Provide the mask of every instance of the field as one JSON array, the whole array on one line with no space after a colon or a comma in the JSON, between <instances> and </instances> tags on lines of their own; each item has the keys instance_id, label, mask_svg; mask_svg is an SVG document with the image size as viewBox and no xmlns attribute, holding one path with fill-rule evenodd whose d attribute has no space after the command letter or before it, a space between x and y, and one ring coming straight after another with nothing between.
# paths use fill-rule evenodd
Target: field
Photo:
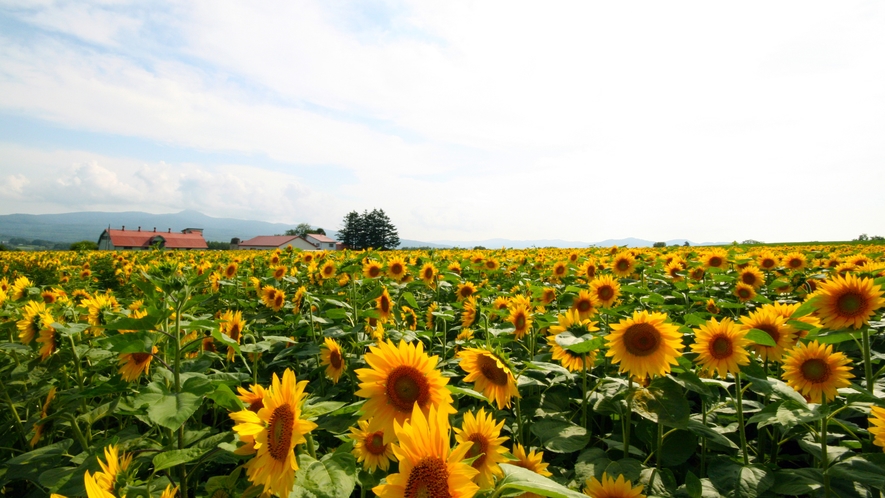
<instances>
[{"instance_id":1,"label":"field","mask_svg":"<svg viewBox=\"0 0 885 498\"><path fill-rule=\"evenodd\" d=\"M769 246L412 251L0 252L0 483L6 496L254 497L439 496L753 497L774 496L878 497L885 488L885 323L882 319L885 245L831 244Z\"/></svg>"}]
</instances>

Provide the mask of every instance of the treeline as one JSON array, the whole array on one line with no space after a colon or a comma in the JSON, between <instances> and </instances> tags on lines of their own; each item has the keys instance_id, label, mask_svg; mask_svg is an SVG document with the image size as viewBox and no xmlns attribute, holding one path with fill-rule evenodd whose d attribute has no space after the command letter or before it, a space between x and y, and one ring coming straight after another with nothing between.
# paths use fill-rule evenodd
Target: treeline
<instances>
[{"instance_id":1,"label":"treeline","mask_svg":"<svg viewBox=\"0 0 885 498\"><path fill-rule=\"evenodd\" d=\"M338 230L338 239L347 247L357 250L372 248L381 250L397 248L400 244L400 240L396 228L391 222L388 216L381 209L374 209L370 212L365 210L362 214L353 211L344 216L343 227Z\"/></svg>"}]
</instances>

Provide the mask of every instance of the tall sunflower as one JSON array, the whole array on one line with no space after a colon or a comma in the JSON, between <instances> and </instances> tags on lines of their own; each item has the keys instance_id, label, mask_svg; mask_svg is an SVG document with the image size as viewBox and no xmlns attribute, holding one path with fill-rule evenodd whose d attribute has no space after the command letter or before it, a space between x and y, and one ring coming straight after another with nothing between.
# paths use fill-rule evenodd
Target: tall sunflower
<instances>
[{"instance_id":1,"label":"tall sunflower","mask_svg":"<svg viewBox=\"0 0 885 498\"><path fill-rule=\"evenodd\" d=\"M494 401L500 410L510 406L512 397L520 397L513 374L506 362L490 351L478 348L467 348L457 353L457 357L461 358L460 367L469 374L464 378L464 382L475 382L475 389L483 394L490 402Z\"/></svg>"},{"instance_id":2,"label":"tall sunflower","mask_svg":"<svg viewBox=\"0 0 885 498\"><path fill-rule=\"evenodd\" d=\"M882 447L885 452L885 408L875 405L871 407L870 417L868 418L869 424L868 430L874 437L873 443L878 446Z\"/></svg>"},{"instance_id":3,"label":"tall sunflower","mask_svg":"<svg viewBox=\"0 0 885 498\"><path fill-rule=\"evenodd\" d=\"M82 302L88 308L88 315L87 319L90 324L96 326L101 326L106 324L106 319L105 314L111 312L116 312L120 310L120 306L117 300L109 291L104 294L97 293ZM90 330L96 335L101 333L101 328L94 327Z\"/></svg>"},{"instance_id":4,"label":"tall sunflower","mask_svg":"<svg viewBox=\"0 0 885 498\"><path fill-rule=\"evenodd\" d=\"M767 250L760 253L757 257L757 261L759 266L762 270L769 271L774 270L778 265L778 260L776 256L770 251Z\"/></svg>"},{"instance_id":5,"label":"tall sunflower","mask_svg":"<svg viewBox=\"0 0 885 498\"><path fill-rule=\"evenodd\" d=\"M742 282L738 282L732 294L741 302L746 302L756 297L756 293L755 288L751 285Z\"/></svg>"},{"instance_id":6,"label":"tall sunflower","mask_svg":"<svg viewBox=\"0 0 885 498\"><path fill-rule=\"evenodd\" d=\"M561 347L556 341L556 336L547 336L547 344L551 347L552 359L557 360L562 364L562 366L572 372L582 371L584 369L592 369L596 360L596 351L591 351L587 353L575 353L570 350Z\"/></svg>"},{"instance_id":7,"label":"tall sunflower","mask_svg":"<svg viewBox=\"0 0 885 498\"><path fill-rule=\"evenodd\" d=\"M376 300L376 309L378 313L378 320L382 323L386 323L392 315L392 309L394 304L386 287L384 287L380 296Z\"/></svg>"},{"instance_id":8,"label":"tall sunflower","mask_svg":"<svg viewBox=\"0 0 885 498\"><path fill-rule=\"evenodd\" d=\"M579 271L580 275L588 280L591 280L595 278L598 269L595 260L590 259L584 262Z\"/></svg>"},{"instance_id":9,"label":"tall sunflower","mask_svg":"<svg viewBox=\"0 0 885 498\"><path fill-rule=\"evenodd\" d=\"M807 344L801 343L785 353L782 378L798 392L814 403L820 403L824 394L827 401L831 401L835 398L838 388L850 386L849 379L855 377L851 373L850 360L842 352L833 352L833 345L821 345L816 340Z\"/></svg>"},{"instance_id":10,"label":"tall sunflower","mask_svg":"<svg viewBox=\"0 0 885 498\"><path fill-rule=\"evenodd\" d=\"M754 266L747 266L741 270L738 276L738 281L751 286L755 289L759 289L764 283L765 279L760 269Z\"/></svg>"},{"instance_id":11,"label":"tall sunflower","mask_svg":"<svg viewBox=\"0 0 885 498\"><path fill-rule=\"evenodd\" d=\"M470 297L476 293L477 289L476 285L469 281L465 281L464 283L458 285L456 289L456 301L462 301Z\"/></svg>"},{"instance_id":12,"label":"tall sunflower","mask_svg":"<svg viewBox=\"0 0 885 498\"><path fill-rule=\"evenodd\" d=\"M333 384L337 384L342 373L346 370L346 366L340 345L333 338L325 337L324 343L321 347L321 361L322 365L326 366L325 375L332 380Z\"/></svg>"},{"instance_id":13,"label":"tall sunflower","mask_svg":"<svg viewBox=\"0 0 885 498\"><path fill-rule=\"evenodd\" d=\"M728 252L721 248L716 248L709 251L702 257L704 265L708 268L724 268L728 261Z\"/></svg>"},{"instance_id":14,"label":"tall sunflower","mask_svg":"<svg viewBox=\"0 0 885 498\"><path fill-rule=\"evenodd\" d=\"M385 438L394 438L394 422L403 423L411 414L415 405L426 414L433 407L446 414L456 412L452 407L452 397L446 386L448 379L437 369L438 357L427 355L421 342L409 343L401 340L398 346L389 340L370 347L370 352L364 355L364 359L370 368L357 369L355 372L360 382L356 395L368 399L363 407L361 420L372 418L372 430L383 430Z\"/></svg>"},{"instance_id":15,"label":"tall sunflower","mask_svg":"<svg viewBox=\"0 0 885 498\"><path fill-rule=\"evenodd\" d=\"M782 361L783 352L794 343L795 331L794 327L786 323L786 319L782 316L771 306L766 305L761 308L751 312L747 315L740 317L741 326L747 331L754 328L765 332L776 342L775 346L767 346L759 344L754 344L750 347L764 360L778 362Z\"/></svg>"},{"instance_id":16,"label":"tall sunflower","mask_svg":"<svg viewBox=\"0 0 885 498\"><path fill-rule=\"evenodd\" d=\"M783 266L789 269L796 271L804 269L807 263L806 255L798 252L791 252L782 257L782 262Z\"/></svg>"},{"instance_id":17,"label":"tall sunflower","mask_svg":"<svg viewBox=\"0 0 885 498\"><path fill-rule=\"evenodd\" d=\"M568 267L566 262L561 261L554 263L552 270L552 277L555 279L559 279L563 278L567 275L568 271Z\"/></svg>"},{"instance_id":18,"label":"tall sunflower","mask_svg":"<svg viewBox=\"0 0 885 498\"><path fill-rule=\"evenodd\" d=\"M241 310L234 311L230 310L226 310L220 317L220 332L233 340L239 345L245 326L245 322L243 319ZM232 347L228 347L227 352L227 357L229 361L233 360L235 355L235 351Z\"/></svg>"},{"instance_id":19,"label":"tall sunflower","mask_svg":"<svg viewBox=\"0 0 885 498\"><path fill-rule=\"evenodd\" d=\"M619 475L616 481L604 472L601 481L593 477L585 482L584 494L596 498L646 498L642 493L643 487L640 485L634 487L631 481L625 479L623 475Z\"/></svg>"},{"instance_id":20,"label":"tall sunflower","mask_svg":"<svg viewBox=\"0 0 885 498\"><path fill-rule=\"evenodd\" d=\"M475 297L472 296L464 301L461 317L461 324L462 328L468 328L476 321L478 309L477 301Z\"/></svg>"},{"instance_id":21,"label":"tall sunflower","mask_svg":"<svg viewBox=\"0 0 885 498\"><path fill-rule=\"evenodd\" d=\"M430 287L434 287L436 284L436 279L438 274L438 270L433 264L428 262L423 265L420 271L420 277L423 282Z\"/></svg>"},{"instance_id":22,"label":"tall sunflower","mask_svg":"<svg viewBox=\"0 0 885 498\"><path fill-rule=\"evenodd\" d=\"M271 286L264 286L261 291L261 299L265 306L270 308L274 311L279 311L285 303L286 296L284 291Z\"/></svg>"},{"instance_id":23,"label":"tall sunflower","mask_svg":"<svg viewBox=\"0 0 885 498\"><path fill-rule=\"evenodd\" d=\"M336 266L334 261L330 260L326 260L319 270L320 277L325 280L330 279L336 276L337 270Z\"/></svg>"},{"instance_id":24,"label":"tall sunflower","mask_svg":"<svg viewBox=\"0 0 885 498\"><path fill-rule=\"evenodd\" d=\"M143 374L147 375L149 371L149 367L154 354L158 353L158 348L153 345L151 353L142 352L132 353L124 353L119 355L118 365L120 366L119 371L124 381L131 382L137 380L139 376Z\"/></svg>"},{"instance_id":25,"label":"tall sunflower","mask_svg":"<svg viewBox=\"0 0 885 498\"><path fill-rule=\"evenodd\" d=\"M238 423L232 429L242 437L254 438L255 456L246 465L247 476L252 483L263 486L266 493L287 497L294 486L295 472L298 468L294 450L295 445L306 442L304 435L316 428L316 423L301 419L301 407L306 395L304 391L308 381L297 382L293 372L288 368L284 371L282 381L274 372L271 386L266 392L263 402L263 406L257 413L247 409L232 413L229 416Z\"/></svg>"},{"instance_id":26,"label":"tall sunflower","mask_svg":"<svg viewBox=\"0 0 885 498\"><path fill-rule=\"evenodd\" d=\"M399 461L398 473L388 475L385 483L371 489L379 498L424 497L466 498L474 496L479 488L472 480L478 471L463 461L471 445L467 443L461 443L454 449L450 449L448 417L446 412L432 407L426 416L419 407L415 406L406 424L395 423L396 436L400 443L393 445L394 453Z\"/></svg>"},{"instance_id":27,"label":"tall sunflower","mask_svg":"<svg viewBox=\"0 0 885 498\"><path fill-rule=\"evenodd\" d=\"M745 347L749 345L750 340L744 339L747 331L736 324L729 318L725 318L720 322L712 318L695 330L695 342L691 346L692 351L698 354L695 361L700 364L702 370L708 373L717 373L722 379L726 378L728 373L738 374L742 365L748 365L750 360Z\"/></svg>"},{"instance_id":28,"label":"tall sunflower","mask_svg":"<svg viewBox=\"0 0 885 498\"><path fill-rule=\"evenodd\" d=\"M500 435L505 421L497 422L491 413L486 414L484 408L480 408L475 415L468 411L464 415L461 429L455 428L455 440L459 443L473 443L465 458L476 458L471 465L480 473L473 479L481 489L487 489L493 486L496 478L503 478L503 473L499 464L509 461L504 455L507 449L501 444L509 439L505 436Z\"/></svg>"},{"instance_id":29,"label":"tall sunflower","mask_svg":"<svg viewBox=\"0 0 885 498\"><path fill-rule=\"evenodd\" d=\"M406 277L407 273L407 268L406 263L404 259L400 257L393 257L388 263L387 273L390 278L398 282L402 281Z\"/></svg>"},{"instance_id":30,"label":"tall sunflower","mask_svg":"<svg viewBox=\"0 0 885 498\"><path fill-rule=\"evenodd\" d=\"M857 329L866 324L878 309L882 307L884 303L882 286L876 285L872 279L859 277L853 274L848 274L844 276L837 275L819 285L817 310L821 321L825 327L835 330L851 327Z\"/></svg>"},{"instance_id":31,"label":"tall sunflower","mask_svg":"<svg viewBox=\"0 0 885 498\"><path fill-rule=\"evenodd\" d=\"M514 332L516 340L521 340L528 332L531 328L533 322L531 312L529 311L529 307L521 303L515 305L510 308L510 313L506 321L510 322L514 327Z\"/></svg>"},{"instance_id":32,"label":"tall sunflower","mask_svg":"<svg viewBox=\"0 0 885 498\"><path fill-rule=\"evenodd\" d=\"M557 315L557 324L550 326L548 330L551 334L556 335L566 331L570 331L577 336L600 330L596 326L598 322L592 321L588 319L582 319L579 312L574 309L569 309L564 313Z\"/></svg>"},{"instance_id":33,"label":"tall sunflower","mask_svg":"<svg viewBox=\"0 0 885 498\"><path fill-rule=\"evenodd\" d=\"M104 462L101 458L97 459L102 471L96 471L94 475L90 475L89 470L84 473L84 481L88 498L100 498L115 497L119 495L118 490L118 477L127 470L132 460L132 455L127 453L120 454L117 446L112 444L104 448Z\"/></svg>"},{"instance_id":34,"label":"tall sunflower","mask_svg":"<svg viewBox=\"0 0 885 498\"><path fill-rule=\"evenodd\" d=\"M30 301L22 308L22 319L15 324L19 330L19 339L24 344L30 344L44 328L50 327L54 320L46 306L42 301Z\"/></svg>"},{"instance_id":35,"label":"tall sunflower","mask_svg":"<svg viewBox=\"0 0 885 498\"><path fill-rule=\"evenodd\" d=\"M383 269L382 265L378 262L373 260L367 260L363 265L362 269L363 275L367 278L375 278L379 277L383 273Z\"/></svg>"},{"instance_id":36,"label":"tall sunflower","mask_svg":"<svg viewBox=\"0 0 885 498\"><path fill-rule=\"evenodd\" d=\"M571 309L576 310L582 320L588 318L597 312L596 311L595 303L591 293L585 290L581 290L576 298L575 297L572 303Z\"/></svg>"},{"instance_id":37,"label":"tall sunflower","mask_svg":"<svg viewBox=\"0 0 885 498\"><path fill-rule=\"evenodd\" d=\"M590 289L595 302L604 308L608 308L614 305L620 294L620 286L618 280L610 275L602 275L590 282Z\"/></svg>"},{"instance_id":38,"label":"tall sunflower","mask_svg":"<svg viewBox=\"0 0 885 498\"><path fill-rule=\"evenodd\" d=\"M395 461L395 457L393 451L393 443L384 443L384 434L383 430L369 430L369 421L365 420L358 420L358 427L354 427L350 428L351 433L349 436L353 443L353 448L351 452L357 459L357 463L362 463L364 469L370 472L374 472L379 468L383 471L387 471L391 461Z\"/></svg>"},{"instance_id":39,"label":"tall sunflower","mask_svg":"<svg viewBox=\"0 0 885 498\"><path fill-rule=\"evenodd\" d=\"M612 364L620 364L619 372L628 372L635 377L642 378L653 375L663 376L670 372L671 366L677 364L676 358L682 355L683 346L680 333L676 325L666 322L668 316L663 313L643 311L634 312L632 317L624 319L617 324L611 326L611 332L606 338L609 350L605 355L612 357Z\"/></svg>"},{"instance_id":40,"label":"tall sunflower","mask_svg":"<svg viewBox=\"0 0 885 498\"><path fill-rule=\"evenodd\" d=\"M616 276L621 278L628 277L633 273L636 265L636 259L630 252L623 252L618 254L613 258L611 267L612 271Z\"/></svg>"}]
</instances>

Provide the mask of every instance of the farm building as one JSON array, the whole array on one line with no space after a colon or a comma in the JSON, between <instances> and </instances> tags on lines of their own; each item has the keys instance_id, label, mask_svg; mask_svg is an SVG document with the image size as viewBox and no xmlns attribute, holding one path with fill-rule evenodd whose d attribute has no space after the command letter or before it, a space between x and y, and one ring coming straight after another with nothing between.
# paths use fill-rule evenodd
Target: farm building
<instances>
[{"instance_id":1,"label":"farm building","mask_svg":"<svg viewBox=\"0 0 885 498\"><path fill-rule=\"evenodd\" d=\"M207 244L202 235L202 228L187 228L179 232L172 233L170 228L165 232L157 232L155 226L153 231L142 231L140 226L137 230L126 230L124 225L120 230L109 228L103 231L98 240L99 250L143 250L158 247L168 249L180 249L185 250L198 249L208 249Z\"/></svg>"},{"instance_id":2,"label":"farm building","mask_svg":"<svg viewBox=\"0 0 885 498\"><path fill-rule=\"evenodd\" d=\"M337 242L325 236L317 234L309 234L305 237L290 235L258 236L244 241L234 238L231 242L231 249L253 249L257 250L280 249L284 249L288 246L298 249L306 250L310 251L315 250L335 250Z\"/></svg>"},{"instance_id":3,"label":"farm building","mask_svg":"<svg viewBox=\"0 0 885 498\"><path fill-rule=\"evenodd\" d=\"M309 233L304 237L307 241L315 246L319 249L328 250L336 250L336 241L326 236L327 235Z\"/></svg>"}]
</instances>

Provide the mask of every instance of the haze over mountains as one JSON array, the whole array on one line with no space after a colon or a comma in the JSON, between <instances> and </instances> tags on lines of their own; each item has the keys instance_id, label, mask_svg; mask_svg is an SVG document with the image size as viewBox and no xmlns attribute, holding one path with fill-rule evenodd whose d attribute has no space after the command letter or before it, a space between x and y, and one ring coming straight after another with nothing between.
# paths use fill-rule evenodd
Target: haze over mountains
<instances>
[{"instance_id":1,"label":"haze over mountains","mask_svg":"<svg viewBox=\"0 0 885 498\"><path fill-rule=\"evenodd\" d=\"M97 240L102 231L108 227L118 229L124 225L127 229L149 231L165 232L170 229L177 232L185 228L203 228L205 240L226 242L235 237L246 239L260 235L282 234L296 225L258 221L211 217L193 210L186 210L178 213L156 214L141 212L81 212L37 215L23 214L0 215L0 241L15 237L70 243L83 240ZM650 247L655 242L636 238L610 239L596 242L568 241L556 239L514 240L497 238L482 240L459 241L451 240L419 241L402 238L401 232L401 247L431 247L442 248L453 247L470 248L478 246L495 249L504 247L518 249L537 247L581 248L593 245L603 247L613 246ZM331 238L337 237L336 227L323 227ZM667 245L684 245L685 239L666 240ZM690 241L690 245L720 245L724 242L713 243L707 242L696 244Z\"/></svg>"}]
</instances>

